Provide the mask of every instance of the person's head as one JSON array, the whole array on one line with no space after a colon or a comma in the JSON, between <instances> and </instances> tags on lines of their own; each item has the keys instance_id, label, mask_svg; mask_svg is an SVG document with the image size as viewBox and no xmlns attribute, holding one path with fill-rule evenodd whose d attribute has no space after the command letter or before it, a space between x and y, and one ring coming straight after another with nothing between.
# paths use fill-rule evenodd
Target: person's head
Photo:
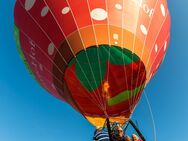
<instances>
[{"instance_id":1,"label":"person's head","mask_svg":"<svg viewBox=\"0 0 188 141\"><path fill-rule=\"evenodd\" d=\"M124 133L121 127L118 127L117 130L120 137L124 137Z\"/></svg>"},{"instance_id":2,"label":"person's head","mask_svg":"<svg viewBox=\"0 0 188 141\"><path fill-rule=\"evenodd\" d=\"M126 136L125 139L125 141L131 141L131 138L128 136Z\"/></svg>"},{"instance_id":3,"label":"person's head","mask_svg":"<svg viewBox=\"0 0 188 141\"><path fill-rule=\"evenodd\" d=\"M120 127L119 122L115 121L116 122L113 122L112 126L112 130L115 129L117 129L117 127Z\"/></svg>"},{"instance_id":4,"label":"person's head","mask_svg":"<svg viewBox=\"0 0 188 141\"><path fill-rule=\"evenodd\" d=\"M118 122L114 122L111 127L111 129L114 134L118 134L118 131L117 130L119 126Z\"/></svg>"},{"instance_id":5,"label":"person's head","mask_svg":"<svg viewBox=\"0 0 188 141\"><path fill-rule=\"evenodd\" d=\"M139 139L137 135L133 134L132 136L132 140L134 141L138 141Z\"/></svg>"}]
</instances>

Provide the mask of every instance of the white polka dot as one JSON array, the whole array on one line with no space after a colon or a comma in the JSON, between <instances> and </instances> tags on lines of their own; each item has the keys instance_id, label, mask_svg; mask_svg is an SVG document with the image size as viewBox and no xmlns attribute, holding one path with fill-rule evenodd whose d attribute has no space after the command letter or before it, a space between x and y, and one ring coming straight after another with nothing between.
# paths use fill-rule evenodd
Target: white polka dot
<instances>
[{"instance_id":1,"label":"white polka dot","mask_svg":"<svg viewBox=\"0 0 188 141\"><path fill-rule=\"evenodd\" d=\"M119 43L116 41L113 43L116 45Z\"/></svg>"},{"instance_id":2,"label":"white polka dot","mask_svg":"<svg viewBox=\"0 0 188 141\"><path fill-rule=\"evenodd\" d=\"M115 4L116 9L121 10L122 10L122 5L117 3L118 4Z\"/></svg>"},{"instance_id":3,"label":"white polka dot","mask_svg":"<svg viewBox=\"0 0 188 141\"><path fill-rule=\"evenodd\" d=\"M41 14L42 18L43 17L47 15L49 11L49 10L48 6L46 6L42 9Z\"/></svg>"},{"instance_id":4,"label":"white polka dot","mask_svg":"<svg viewBox=\"0 0 188 141\"><path fill-rule=\"evenodd\" d=\"M165 17L166 14L164 5L162 3L160 6L161 11L163 16Z\"/></svg>"},{"instance_id":5,"label":"white polka dot","mask_svg":"<svg viewBox=\"0 0 188 141\"><path fill-rule=\"evenodd\" d=\"M49 55L53 55L55 47L56 46L52 43L50 43L48 47L48 53Z\"/></svg>"},{"instance_id":6,"label":"white polka dot","mask_svg":"<svg viewBox=\"0 0 188 141\"><path fill-rule=\"evenodd\" d=\"M25 8L28 12L31 8L32 10L32 8L34 5L36 1L37 0L25 0Z\"/></svg>"},{"instance_id":7,"label":"white polka dot","mask_svg":"<svg viewBox=\"0 0 188 141\"><path fill-rule=\"evenodd\" d=\"M165 41L164 47L164 51L166 51L167 47L167 41Z\"/></svg>"},{"instance_id":8,"label":"white polka dot","mask_svg":"<svg viewBox=\"0 0 188 141\"><path fill-rule=\"evenodd\" d=\"M108 15L106 11L104 9L100 8L95 8L97 9L93 9L90 14L93 19L99 21L105 20L106 19Z\"/></svg>"},{"instance_id":9,"label":"white polka dot","mask_svg":"<svg viewBox=\"0 0 188 141\"><path fill-rule=\"evenodd\" d=\"M118 40L119 39L119 35L115 33L113 35L113 39Z\"/></svg>"},{"instance_id":10,"label":"white polka dot","mask_svg":"<svg viewBox=\"0 0 188 141\"><path fill-rule=\"evenodd\" d=\"M156 54L158 50L158 45L156 43L155 45L155 50Z\"/></svg>"},{"instance_id":11,"label":"white polka dot","mask_svg":"<svg viewBox=\"0 0 188 141\"><path fill-rule=\"evenodd\" d=\"M143 34L146 35L148 34L148 32L145 26L143 25L144 24L140 25L140 28Z\"/></svg>"},{"instance_id":12,"label":"white polka dot","mask_svg":"<svg viewBox=\"0 0 188 141\"><path fill-rule=\"evenodd\" d=\"M67 14L70 10L70 8L68 7L64 7L61 12L63 13L61 14Z\"/></svg>"}]
</instances>

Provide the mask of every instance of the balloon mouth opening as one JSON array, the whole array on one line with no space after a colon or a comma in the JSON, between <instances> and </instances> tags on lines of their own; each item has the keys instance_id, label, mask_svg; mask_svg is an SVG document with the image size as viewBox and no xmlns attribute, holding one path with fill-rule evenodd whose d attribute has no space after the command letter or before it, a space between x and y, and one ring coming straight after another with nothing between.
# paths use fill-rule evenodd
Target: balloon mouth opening
<instances>
[{"instance_id":1,"label":"balloon mouth opening","mask_svg":"<svg viewBox=\"0 0 188 141\"><path fill-rule=\"evenodd\" d=\"M78 52L75 57L70 50L70 48L65 41L60 48L59 51L54 58L54 64L58 64L58 66L53 65L53 71L54 76L61 79L61 84L54 78L54 84L58 87L57 91L60 88L62 92L60 92L64 97L64 84L67 83L68 88L71 94L71 86L72 84L76 86L81 88L90 93L98 93L97 91L99 90L104 99L108 100L110 98L114 97L118 92L119 94L129 90L131 93L137 94L139 89L144 85L146 79L145 76L146 72L145 67L143 63L138 56L127 49L116 46L110 46L105 44L94 46L89 47ZM134 80L138 78L132 78L134 77L140 77L140 75L143 75L142 82L139 82L142 80ZM113 89L116 82L120 85L117 86L119 90L117 91ZM135 83L134 85L129 84L129 86L122 86L122 83ZM64 65L64 61L61 59L63 55L65 60L68 63ZM126 82L122 78L130 79ZM113 105L110 101L109 105ZM127 82L131 80L133 82ZM138 85L137 82L134 81L138 81ZM76 85L72 83L78 84Z\"/></svg>"},{"instance_id":2,"label":"balloon mouth opening","mask_svg":"<svg viewBox=\"0 0 188 141\"><path fill-rule=\"evenodd\" d=\"M72 52L65 49L70 49L66 43L64 43L59 50L60 54L58 52L54 58L54 64L58 64L58 66L54 65L53 69L54 79L54 83L56 88L60 95L64 98L66 102L75 107L82 107L81 109L85 111L89 115L90 112L80 104L80 101L85 102L90 101L91 103L95 102L99 99L97 104L101 106L102 109L106 109L102 105L106 105L107 110L112 116L116 116L114 112L115 107L119 107L119 111L118 115L129 112L132 110L138 101L141 95L141 93L145 85L146 76L146 72L145 67L143 63L137 55L132 53L130 50L116 46L110 46L105 44L96 46L92 46L82 50L77 53L75 57L70 53ZM95 108L91 108L96 115L104 115L104 111L97 107ZM66 59L68 63L66 65L62 65L62 55ZM121 110L123 106L127 107L129 108ZM131 103L130 98L135 99ZM59 78L61 80L60 82L55 78ZM79 102L79 106L75 104ZM95 99L92 101L90 100Z\"/></svg>"}]
</instances>

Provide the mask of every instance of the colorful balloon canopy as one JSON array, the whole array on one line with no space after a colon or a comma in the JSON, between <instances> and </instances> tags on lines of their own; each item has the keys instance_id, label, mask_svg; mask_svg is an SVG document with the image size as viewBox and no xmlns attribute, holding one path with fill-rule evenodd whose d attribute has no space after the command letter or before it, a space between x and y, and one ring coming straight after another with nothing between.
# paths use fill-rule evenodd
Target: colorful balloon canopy
<instances>
[{"instance_id":1,"label":"colorful balloon canopy","mask_svg":"<svg viewBox=\"0 0 188 141\"><path fill-rule=\"evenodd\" d=\"M18 49L23 60L33 76L39 83L43 87L53 95L69 104L91 122L95 125L102 126L106 117L110 117L110 120L114 120L123 122L129 119L140 99L142 92L146 85L155 74L164 58L168 46L170 35L170 17L166 0L55 0L16 0L14 16L15 16L15 35Z\"/></svg>"}]
</instances>

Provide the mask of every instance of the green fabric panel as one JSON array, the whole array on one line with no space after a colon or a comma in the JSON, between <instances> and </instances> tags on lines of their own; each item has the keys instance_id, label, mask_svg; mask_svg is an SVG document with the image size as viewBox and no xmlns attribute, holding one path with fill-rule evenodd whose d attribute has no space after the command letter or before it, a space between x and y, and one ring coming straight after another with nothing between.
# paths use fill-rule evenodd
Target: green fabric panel
<instances>
[{"instance_id":1,"label":"green fabric panel","mask_svg":"<svg viewBox=\"0 0 188 141\"><path fill-rule=\"evenodd\" d=\"M131 54L133 53L131 51L124 48L123 50L123 54L127 56L132 60L134 61L132 62L135 62L141 59L135 54ZM122 48L118 47L116 49L121 51L122 53Z\"/></svg>"},{"instance_id":2,"label":"green fabric panel","mask_svg":"<svg viewBox=\"0 0 188 141\"><path fill-rule=\"evenodd\" d=\"M90 91L92 91L98 88L102 82L103 82L106 71L107 63L109 59L110 63L110 64L119 65L127 65L140 59L136 56L137 55L131 53L129 50L120 48L121 47L113 46L109 47L108 45L100 45L99 47L93 46L82 51L77 54L76 59L75 58L70 61L69 66L69 67L75 63L76 63L76 74L82 85Z\"/></svg>"},{"instance_id":3,"label":"green fabric panel","mask_svg":"<svg viewBox=\"0 0 188 141\"><path fill-rule=\"evenodd\" d=\"M113 106L129 99L133 96L134 96L140 92L144 88L145 84L143 85L142 85L139 87L138 87L131 91L132 90L128 90L123 92L119 94L114 97L113 97L108 100L108 104L109 106Z\"/></svg>"},{"instance_id":4,"label":"green fabric panel","mask_svg":"<svg viewBox=\"0 0 188 141\"><path fill-rule=\"evenodd\" d=\"M97 52L99 52L99 49L94 48L90 48L87 52L84 51L77 56L77 61L80 63L76 63L76 73L82 85L86 87L89 91L92 91L96 89L101 83L103 81L106 70L106 61L103 61L99 60L101 55Z\"/></svg>"},{"instance_id":5,"label":"green fabric panel","mask_svg":"<svg viewBox=\"0 0 188 141\"><path fill-rule=\"evenodd\" d=\"M14 35L16 42L16 46L20 56L22 60L25 60L25 57L22 51L20 45L21 47L20 42L20 34L19 30L15 24L14 27Z\"/></svg>"},{"instance_id":6,"label":"green fabric panel","mask_svg":"<svg viewBox=\"0 0 188 141\"><path fill-rule=\"evenodd\" d=\"M119 50L118 47L111 47L110 50L110 63L113 64L120 65L131 64L133 62L132 58L129 58L129 55L128 57L126 53L128 52L122 51L124 50L120 48Z\"/></svg>"},{"instance_id":7,"label":"green fabric panel","mask_svg":"<svg viewBox=\"0 0 188 141\"><path fill-rule=\"evenodd\" d=\"M14 27L14 35L16 42L16 46L20 56L23 61L29 72L33 77L35 79L36 79L34 75L33 74L33 73L25 57L21 48L20 41L20 32L17 26L15 24Z\"/></svg>"}]
</instances>

